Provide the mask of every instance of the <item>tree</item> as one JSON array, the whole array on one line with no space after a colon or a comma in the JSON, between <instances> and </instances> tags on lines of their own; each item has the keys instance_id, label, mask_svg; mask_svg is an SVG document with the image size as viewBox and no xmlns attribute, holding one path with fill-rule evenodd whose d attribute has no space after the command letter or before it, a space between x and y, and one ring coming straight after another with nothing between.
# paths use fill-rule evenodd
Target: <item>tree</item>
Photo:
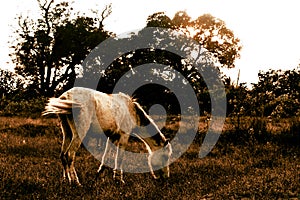
<instances>
[{"instance_id":1,"label":"tree","mask_svg":"<svg viewBox=\"0 0 300 200\"><path fill-rule=\"evenodd\" d=\"M96 17L79 16L75 17L72 16L72 8L67 1L54 5L54 0L37 0L42 14L40 18L36 22L28 17L19 16L19 28L16 32L19 36L16 41L16 45L12 46L15 52L11 55L16 66L15 72L29 79L29 84L37 90L41 95L52 96L58 88L69 89L73 84L75 79L78 74L78 68L84 59L93 48L102 41L109 37L111 33L104 30L103 21L108 17L111 12L111 6L106 6L104 10L99 15L95 10Z\"/></svg>"},{"instance_id":2,"label":"tree","mask_svg":"<svg viewBox=\"0 0 300 200\"><path fill-rule=\"evenodd\" d=\"M159 12L155 13L149 16L147 20L147 27L155 27L168 28L172 28L174 27L173 24L172 20L167 16L163 13L165 12Z\"/></svg>"},{"instance_id":3,"label":"tree","mask_svg":"<svg viewBox=\"0 0 300 200\"><path fill-rule=\"evenodd\" d=\"M172 20L163 12L159 12L149 16L147 20L147 27L158 27L175 29L180 31L199 42L203 47L213 54L221 66L230 68L234 67L234 61L240 57L240 51L242 47L239 39L235 37L233 31L227 28L225 22L220 19L216 18L209 14L205 14L201 16L199 16L196 20L192 20L190 16L184 11L180 11L175 14Z\"/></svg>"},{"instance_id":4,"label":"tree","mask_svg":"<svg viewBox=\"0 0 300 200\"><path fill-rule=\"evenodd\" d=\"M285 117L290 117L299 115L300 111L300 83L300 71L299 67L292 70L281 71L283 70L270 70L266 72L259 72L259 82L253 85L252 94L253 104L253 108L256 108L255 112L258 116L262 116Z\"/></svg>"},{"instance_id":5,"label":"tree","mask_svg":"<svg viewBox=\"0 0 300 200\"><path fill-rule=\"evenodd\" d=\"M204 48L210 52L212 56L208 59L220 64L218 66L230 68L234 67L234 62L240 55L241 46L240 41L231 30L227 28L225 22L208 14L203 15L194 20L184 11L180 11L176 13L172 19L163 12L154 13L147 18L146 25L148 27L158 27L174 29L195 40ZM217 95L218 91L208 91L206 84L201 75L194 70L188 65L182 64L181 59L175 58L177 56L173 55L167 59L168 63L164 63L173 67L185 76L189 78L190 82L196 93L200 104L204 111L210 112L210 101L211 101L209 93L213 92ZM178 62L175 66L174 62ZM221 78L221 74L220 72L219 78Z\"/></svg>"},{"instance_id":6,"label":"tree","mask_svg":"<svg viewBox=\"0 0 300 200\"><path fill-rule=\"evenodd\" d=\"M209 69L197 69L187 60L171 52L162 49L148 48L144 48L131 51L115 60L111 64L105 71L99 82L97 89L107 93L111 93L119 79L127 72L132 72L129 78L144 76L135 72L134 68L143 64L150 63L158 63L166 66L157 74L162 74L167 71L175 78L171 79L173 83L182 83L187 80L196 94L199 102L204 109L200 109L202 113L211 111L210 103L211 101L208 90L199 70L211 70ZM202 27L201 30L196 29L199 25L202 18L198 18L198 21L191 21L191 18L184 12L178 12L172 20L162 12L148 16L146 27L137 34L130 35L130 38L118 38L119 43L125 44L136 39L143 41L143 33L147 32L147 27L157 27L177 30L190 37L197 37L199 42L201 31L205 32L203 41L207 41L212 43L214 39L218 39L214 47L211 47L209 56L213 55L217 58L208 57L214 60L218 59L225 66L232 67L234 61L239 55L240 45L239 40L235 38L232 32L225 27L225 23L210 16L211 17L204 16L211 20L209 22L212 26ZM156 39L156 44L162 44L170 47L182 49L183 46L189 47L196 44L188 44L192 42L185 39L181 35L175 34L171 36L165 29L161 29L150 34L151 38ZM168 91L163 88L158 89L154 84L153 87L143 87L144 91L137 89L136 97L142 101L144 94L151 96L159 96L172 99L172 95L167 95ZM236 42L229 47L234 48L239 49L235 52L227 51L229 40ZM186 78L184 79L171 73L170 66ZM185 48L187 55L191 55L198 46L194 48ZM223 34L218 37L214 32L219 32ZM150 106L158 102L147 102ZM205 77L215 80L216 77ZM224 52L220 53L220 49L224 49ZM146 70L151 71L151 69L144 69L144 73ZM116 45L113 49L119 49ZM141 102L144 106L145 100ZM219 91L214 91L216 95ZM228 54L232 53L231 58ZM181 88L185 87L186 82ZM158 90L162 93L157 94ZM212 35L206 34L211 32ZM201 54L199 49L198 55ZM215 75L215 72L210 73ZM192 36L192 33L196 34ZM166 91L166 94L162 92ZM221 95L219 98L222 99ZM172 100L167 101L171 102Z\"/></svg>"},{"instance_id":7,"label":"tree","mask_svg":"<svg viewBox=\"0 0 300 200\"><path fill-rule=\"evenodd\" d=\"M8 98L12 98L15 94L19 92L19 90L22 90L23 86L22 82L23 80L16 74L7 70L0 69L0 99Z\"/></svg>"}]
</instances>

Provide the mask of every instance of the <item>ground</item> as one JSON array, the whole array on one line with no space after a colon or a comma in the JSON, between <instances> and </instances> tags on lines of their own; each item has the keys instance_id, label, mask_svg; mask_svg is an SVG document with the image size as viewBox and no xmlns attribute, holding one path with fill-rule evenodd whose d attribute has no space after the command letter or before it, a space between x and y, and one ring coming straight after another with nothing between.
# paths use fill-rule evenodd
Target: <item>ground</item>
<instances>
[{"instance_id":1,"label":"ground","mask_svg":"<svg viewBox=\"0 0 300 200\"><path fill-rule=\"evenodd\" d=\"M77 155L76 166L79 177L83 186L70 185L62 181L62 167L59 157L61 141L61 136L57 119L38 119L10 117L0 117L0 199L300 199L300 148L299 137L278 136L270 134L263 136L242 135L242 133L230 133L225 131L221 136L217 144L209 155L201 159L197 156L201 143L201 133L184 155L170 165L171 177L167 180L153 180L149 173L137 174L125 173L125 185L114 182L111 170L106 171L106 175L95 180L95 175L100 163L91 154L82 147Z\"/></svg>"}]
</instances>

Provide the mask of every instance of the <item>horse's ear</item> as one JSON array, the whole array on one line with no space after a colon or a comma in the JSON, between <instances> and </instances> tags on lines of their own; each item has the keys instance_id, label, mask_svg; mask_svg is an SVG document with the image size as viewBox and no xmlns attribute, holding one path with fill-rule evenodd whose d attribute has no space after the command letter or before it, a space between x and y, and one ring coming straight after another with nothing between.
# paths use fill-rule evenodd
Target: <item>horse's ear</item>
<instances>
[{"instance_id":1,"label":"horse's ear","mask_svg":"<svg viewBox=\"0 0 300 200\"><path fill-rule=\"evenodd\" d=\"M143 111L141 106L135 101L134 102L134 106L133 106L137 122L138 125L141 126L145 126L149 124L150 122L149 120L145 115Z\"/></svg>"},{"instance_id":2,"label":"horse's ear","mask_svg":"<svg viewBox=\"0 0 300 200\"><path fill-rule=\"evenodd\" d=\"M166 146L170 143L170 140L169 139L165 139L167 140L165 141L163 146L165 147Z\"/></svg>"}]
</instances>

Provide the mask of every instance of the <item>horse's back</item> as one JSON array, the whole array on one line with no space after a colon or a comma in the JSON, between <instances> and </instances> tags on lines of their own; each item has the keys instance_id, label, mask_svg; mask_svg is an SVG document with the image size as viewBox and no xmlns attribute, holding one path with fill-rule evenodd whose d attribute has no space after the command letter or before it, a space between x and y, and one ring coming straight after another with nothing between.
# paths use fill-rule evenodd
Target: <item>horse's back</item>
<instances>
[{"instance_id":1,"label":"horse's back","mask_svg":"<svg viewBox=\"0 0 300 200\"><path fill-rule=\"evenodd\" d=\"M92 118L93 123L98 123L103 130L122 131L128 133L136 126L136 120L132 101L131 97L127 95L122 93L112 94L108 94L91 89L78 87L75 87L62 94L59 98L64 99L71 100L80 104L81 104L81 109L80 113L82 120Z\"/></svg>"},{"instance_id":2,"label":"horse's back","mask_svg":"<svg viewBox=\"0 0 300 200\"><path fill-rule=\"evenodd\" d=\"M133 114L131 109L132 103L131 99L129 96L122 93L114 94L107 94L99 92L95 92L94 97L95 103L95 107L97 118L101 126L105 129L116 131L120 130L124 132L129 133L133 129L136 124L136 121Z\"/></svg>"}]
</instances>

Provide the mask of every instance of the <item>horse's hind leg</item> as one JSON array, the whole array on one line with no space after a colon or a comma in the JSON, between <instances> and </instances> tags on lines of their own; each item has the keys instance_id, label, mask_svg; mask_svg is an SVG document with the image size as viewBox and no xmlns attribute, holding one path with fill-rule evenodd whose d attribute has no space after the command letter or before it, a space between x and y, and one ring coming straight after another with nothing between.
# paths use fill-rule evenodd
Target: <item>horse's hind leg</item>
<instances>
[{"instance_id":1,"label":"horse's hind leg","mask_svg":"<svg viewBox=\"0 0 300 200\"><path fill-rule=\"evenodd\" d=\"M61 124L62 136L63 138L61 150L60 157L63 167L63 180L65 180L67 175L67 179L71 180L69 173L68 157L67 152L69 146L72 139L72 132L68 123L66 115L59 115L60 122Z\"/></svg>"},{"instance_id":2,"label":"horse's hind leg","mask_svg":"<svg viewBox=\"0 0 300 200\"><path fill-rule=\"evenodd\" d=\"M72 130L72 139L70 144L67 150L68 159L69 173L71 182L74 181L75 181L76 184L80 185L80 184L75 168L74 164L76 153L80 146L83 138L84 138L89 128L90 124L90 119L86 118L85 121L78 121L75 128L75 124L74 121L72 117L68 117L67 120L71 130ZM82 138L80 138L79 134L80 134Z\"/></svg>"}]
</instances>

